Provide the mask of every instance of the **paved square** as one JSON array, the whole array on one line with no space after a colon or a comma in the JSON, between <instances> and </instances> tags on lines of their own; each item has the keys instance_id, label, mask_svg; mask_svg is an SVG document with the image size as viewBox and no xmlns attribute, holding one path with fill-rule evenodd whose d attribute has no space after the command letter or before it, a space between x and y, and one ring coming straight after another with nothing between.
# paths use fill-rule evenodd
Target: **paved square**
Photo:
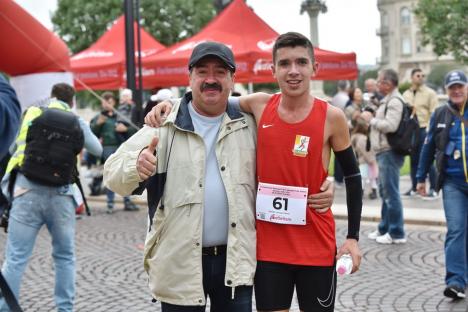
<instances>
[{"instance_id":1,"label":"paved square","mask_svg":"<svg viewBox=\"0 0 468 312\"><path fill-rule=\"evenodd\" d=\"M440 227L407 226L408 243L404 245L379 245L367 238L367 233L375 229L375 223L363 223L360 244L363 254L361 269L357 274L339 278L335 311L341 312L356 311L383 312L394 312L451 311L468 312L466 300L455 303L443 297L442 292L444 288L444 266L443 243L446 228ZM104 205L94 202L93 216L77 221L77 278L76 311L136 311L160 311L160 305L152 303L142 265L142 249L146 228L146 218L145 211L135 212L124 212L118 206L114 215L106 215ZM23 279L20 303L25 311L54 311L53 294L54 278L49 235L44 227L38 238L33 255ZM337 238L344 239L346 228L346 221L337 221ZM0 258L3 262L6 235L0 232ZM291 311L299 311L295 301Z\"/></svg>"}]
</instances>

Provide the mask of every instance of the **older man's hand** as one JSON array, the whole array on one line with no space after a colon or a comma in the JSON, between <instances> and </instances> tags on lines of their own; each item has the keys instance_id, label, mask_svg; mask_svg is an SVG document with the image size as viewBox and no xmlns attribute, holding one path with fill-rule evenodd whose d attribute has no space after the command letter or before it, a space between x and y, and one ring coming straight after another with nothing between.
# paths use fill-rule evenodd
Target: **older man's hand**
<instances>
[{"instance_id":1,"label":"older man's hand","mask_svg":"<svg viewBox=\"0 0 468 312\"><path fill-rule=\"evenodd\" d=\"M320 193L313 194L309 195L307 201L309 208L315 209L318 213L323 213L327 212L330 208L333 202L334 196L334 183L328 180L325 180L322 184L320 188Z\"/></svg>"},{"instance_id":2,"label":"older man's hand","mask_svg":"<svg viewBox=\"0 0 468 312\"><path fill-rule=\"evenodd\" d=\"M138 156L136 168L139 176L142 181L146 180L156 172L156 165L157 159L155 153L157 145L160 138L154 137L151 142L149 146L143 150Z\"/></svg>"}]
</instances>

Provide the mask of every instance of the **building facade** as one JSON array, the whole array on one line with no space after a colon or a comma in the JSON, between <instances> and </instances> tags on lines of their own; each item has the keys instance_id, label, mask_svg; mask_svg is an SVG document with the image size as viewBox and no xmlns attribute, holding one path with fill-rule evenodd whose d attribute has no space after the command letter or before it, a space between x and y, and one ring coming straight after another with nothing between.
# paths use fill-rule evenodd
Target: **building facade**
<instances>
[{"instance_id":1,"label":"building facade","mask_svg":"<svg viewBox=\"0 0 468 312\"><path fill-rule=\"evenodd\" d=\"M413 12L413 8L417 5L417 0L378 0L377 5L380 13L381 25L376 34L381 37L381 56L378 62L381 68L391 68L397 70L401 81L408 81L410 78L410 73L412 69L417 67L422 69L424 73L428 74L432 70L433 66L443 64L453 64L455 59L451 56L438 56L432 52L432 48L430 45L422 46L422 37L416 16Z\"/></svg>"}]
</instances>

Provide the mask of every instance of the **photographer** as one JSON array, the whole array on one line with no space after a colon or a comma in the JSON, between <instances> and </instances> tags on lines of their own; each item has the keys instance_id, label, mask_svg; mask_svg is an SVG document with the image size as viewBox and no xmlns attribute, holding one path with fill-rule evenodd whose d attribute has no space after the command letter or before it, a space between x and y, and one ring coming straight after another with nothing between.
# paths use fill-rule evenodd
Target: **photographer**
<instances>
[{"instance_id":1,"label":"photographer","mask_svg":"<svg viewBox=\"0 0 468 312\"><path fill-rule=\"evenodd\" d=\"M365 91L363 95L364 107L363 105L364 110L374 113L377 109L381 100L382 100L383 96L378 92L376 80L372 78L370 78L365 80Z\"/></svg>"}]
</instances>

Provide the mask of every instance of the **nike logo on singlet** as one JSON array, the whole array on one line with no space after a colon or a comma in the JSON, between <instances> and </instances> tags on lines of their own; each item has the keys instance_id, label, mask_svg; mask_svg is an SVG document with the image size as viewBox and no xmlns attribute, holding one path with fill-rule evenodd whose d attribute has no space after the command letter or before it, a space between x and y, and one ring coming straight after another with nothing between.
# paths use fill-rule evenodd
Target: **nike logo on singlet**
<instances>
[{"instance_id":1,"label":"nike logo on singlet","mask_svg":"<svg viewBox=\"0 0 468 312\"><path fill-rule=\"evenodd\" d=\"M268 125L263 124L262 127L263 128L268 128L273 126L273 124L266 124Z\"/></svg>"}]
</instances>

